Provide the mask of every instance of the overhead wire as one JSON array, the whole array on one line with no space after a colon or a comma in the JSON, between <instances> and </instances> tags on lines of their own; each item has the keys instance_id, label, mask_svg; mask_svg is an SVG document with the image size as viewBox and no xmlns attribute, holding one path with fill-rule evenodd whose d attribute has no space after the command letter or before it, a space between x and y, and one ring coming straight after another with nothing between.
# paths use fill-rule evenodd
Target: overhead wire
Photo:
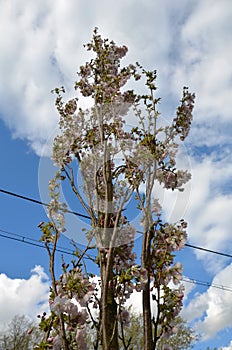
<instances>
[{"instance_id":1,"label":"overhead wire","mask_svg":"<svg viewBox=\"0 0 232 350\"><path fill-rule=\"evenodd\" d=\"M0 192L9 195L38 204L43 205L48 207L50 205L47 203L40 201L33 198L22 195L17 194L17 193L6 190L0 188ZM203 251L210 253L216 254L222 256L232 258L232 255L226 253L208 249L203 247L198 247L200 246L193 245L186 243L185 246L191 248ZM66 212L81 217L91 220L91 218L87 215L75 211L67 210L66 211ZM136 230L137 233L142 234L143 234L143 232L138 230Z\"/></svg>"},{"instance_id":2,"label":"overhead wire","mask_svg":"<svg viewBox=\"0 0 232 350\"><path fill-rule=\"evenodd\" d=\"M19 242L26 244L27 244L41 248L46 248L44 245L40 244L35 240L28 238L24 236L7 231L0 229L0 237L1 237ZM183 278L182 281L185 282L203 286L211 287L223 290L224 291L231 292L232 294L232 287L221 285L204 281L200 281L192 278ZM67 251L67 250L71 250L67 248L57 247L56 251L65 254L75 256L75 254L76 253ZM92 255L88 254L87 256L83 257L86 260L93 260L95 257ZM14 236L12 237L8 236L10 235Z\"/></svg>"},{"instance_id":3,"label":"overhead wire","mask_svg":"<svg viewBox=\"0 0 232 350\"><path fill-rule=\"evenodd\" d=\"M216 251L201 247L193 245L186 243L185 246L188 247L195 249L196 249L210 253L216 254L219 255L226 257L232 258L232 255L230 254L225 253Z\"/></svg>"},{"instance_id":4,"label":"overhead wire","mask_svg":"<svg viewBox=\"0 0 232 350\"><path fill-rule=\"evenodd\" d=\"M23 243L41 248L46 248L45 245L44 245L37 240L21 235L14 233L1 229L0 230L0 237ZM56 251L67 255L76 256L75 253L75 251L71 249L58 246L57 245ZM88 254L83 258L88 260L92 260L95 258ZM82 250L83 249L78 248L81 252Z\"/></svg>"},{"instance_id":5,"label":"overhead wire","mask_svg":"<svg viewBox=\"0 0 232 350\"><path fill-rule=\"evenodd\" d=\"M0 237L1 237L24 243L42 248L46 248L45 246L38 241L21 235L17 234L1 229L0 230ZM56 250L59 252L66 253L64 254L74 255L74 252L71 252L71 250L67 248L63 248L58 246Z\"/></svg>"},{"instance_id":6,"label":"overhead wire","mask_svg":"<svg viewBox=\"0 0 232 350\"><path fill-rule=\"evenodd\" d=\"M43 205L48 207L50 205L47 203L45 203L41 201L37 200L33 198L22 195L17 194L14 192L9 191L2 189L0 189L0 192L22 199L28 201L38 204ZM81 213L69 210L66 210L66 212L73 214L77 216L85 218L90 219L90 217L86 215L82 214Z\"/></svg>"},{"instance_id":7,"label":"overhead wire","mask_svg":"<svg viewBox=\"0 0 232 350\"><path fill-rule=\"evenodd\" d=\"M189 278L183 278L182 281L189 283L200 285L204 286L211 287L219 289L230 292L232 293L232 287L230 287L218 284L208 282L204 281L200 281L195 279Z\"/></svg>"}]
</instances>

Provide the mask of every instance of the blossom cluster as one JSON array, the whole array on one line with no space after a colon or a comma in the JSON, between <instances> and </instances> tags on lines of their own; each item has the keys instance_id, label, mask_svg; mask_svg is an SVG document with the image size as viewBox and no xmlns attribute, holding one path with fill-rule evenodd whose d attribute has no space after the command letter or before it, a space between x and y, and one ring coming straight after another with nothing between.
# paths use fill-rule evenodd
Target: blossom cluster
<instances>
[{"instance_id":1,"label":"blossom cluster","mask_svg":"<svg viewBox=\"0 0 232 350\"><path fill-rule=\"evenodd\" d=\"M51 315L47 318L43 315L41 318L40 328L44 330L48 330L47 340L54 350L59 350L63 349L62 321L66 334L66 340L70 349L74 349L77 348L83 350L87 350L86 339L85 335L87 322L90 317L87 306L95 302L94 296L96 291L96 287L95 283L91 282L88 277L84 276L81 267L75 267L68 269L68 265L64 263L63 266L63 273L57 281L55 286L52 290L49 303L50 305ZM42 348L43 343L39 344ZM39 345L37 348L40 349Z\"/></svg>"},{"instance_id":2,"label":"blossom cluster","mask_svg":"<svg viewBox=\"0 0 232 350\"><path fill-rule=\"evenodd\" d=\"M187 87L184 87L183 92L183 97L181 101L181 105L177 108L176 114L176 118L174 118L174 126L177 132L180 136L181 141L184 141L185 139L188 135L190 128L192 120L192 111L194 106L195 94L192 94L189 92Z\"/></svg>"},{"instance_id":3,"label":"blossom cluster","mask_svg":"<svg viewBox=\"0 0 232 350\"><path fill-rule=\"evenodd\" d=\"M183 185L187 183L191 178L191 174L187 171L177 170L179 171L174 171L170 169L166 170L167 169L158 169L157 172L157 180L161 183L163 184L166 189L173 189L171 190L177 189L180 191L184 191Z\"/></svg>"},{"instance_id":4,"label":"blossom cluster","mask_svg":"<svg viewBox=\"0 0 232 350\"><path fill-rule=\"evenodd\" d=\"M183 292L184 288L181 283L183 270L181 262L174 263L174 252L183 248L187 239L186 229L187 225L185 221L183 220L174 225L166 223L162 223L158 215L158 219L154 224L154 234L151 249L151 272L154 290L159 290L158 297L153 297L160 309L158 324L160 329L161 335L168 337L173 333L174 323L173 321L180 312L182 307ZM174 288L170 288L171 281L176 287Z\"/></svg>"},{"instance_id":5,"label":"blossom cluster","mask_svg":"<svg viewBox=\"0 0 232 350\"><path fill-rule=\"evenodd\" d=\"M131 64L130 65L119 70L120 66L120 61L126 54L128 50L126 46L117 47L113 41L109 42L108 39L103 40L95 28L92 42L86 44L87 50L93 50L97 55L96 59L86 63L85 65L80 67L80 72L77 74L80 76L80 80L76 83L75 88L80 90L83 96L89 96L93 97L96 104L103 104L111 102L119 102L120 104L123 102L130 102L132 95L127 92L123 93L120 93L120 88L122 88L133 75L137 81L141 77L136 71L136 66Z\"/></svg>"},{"instance_id":6,"label":"blossom cluster","mask_svg":"<svg viewBox=\"0 0 232 350\"><path fill-rule=\"evenodd\" d=\"M131 294L135 291L140 292L144 289L147 282L147 271L139 265L135 263L136 254L132 251L132 247L129 245L123 245L122 247L117 247L114 259L115 279L114 277L115 283L115 294L121 304L124 304L126 300L130 298Z\"/></svg>"},{"instance_id":7,"label":"blossom cluster","mask_svg":"<svg viewBox=\"0 0 232 350\"><path fill-rule=\"evenodd\" d=\"M177 289L172 289L166 285L163 289L162 302L165 307L161 307L162 311L160 315L159 316L159 337L163 336L162 337L163 339L167 339L176 332L176 326L175 319L179 314L181 310L183 305L184 289L183 285L180 285Z\"/></svg>"}]
</instances>

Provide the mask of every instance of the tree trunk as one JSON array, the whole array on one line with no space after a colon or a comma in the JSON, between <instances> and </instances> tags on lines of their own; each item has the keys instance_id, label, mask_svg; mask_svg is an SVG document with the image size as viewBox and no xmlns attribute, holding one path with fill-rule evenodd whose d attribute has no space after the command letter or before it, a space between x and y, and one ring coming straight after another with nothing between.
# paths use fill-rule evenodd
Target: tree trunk
<instances>
[{"instance_id":1,"label":"tree trunk","mask_svg":"<svg viewBox=\"0 0 232 350\"><path fill-rule=\"evenodd\" d=\"M148 277L148 282L146 285L142 295L143 301L143 323L144 343L144 350L154 350L153 346L152 333L151 315L150 298L150 280Z\"/></svg>"},{"instance_id":2,"label":"tree trunk","mask_svg":"<svg viewBox=\"0 0 232 350\"><path fill-rule=\"evenodd\" d=\"M103 237L102 242L103 240L104 247L109 248L108 254L104 258L101 267L101 279L102 283L101 288L101 304L102 308L101 312L102 320L102 344L103 350L119 350L118 337L117 304L114 297L114 292L113 269L114 247L110 247L112 238L111 232L113 232L113 228L111 222L113 207L112 209L113 197L113 185L111 169L111 156L106 144L105 145L105 162L103 166L103 174L105 189L105 209L104 218Z\"/></svg>"},{"instance_id":3,"label":"tree trunk","mask_svg":"<svg viewBox=\"0 0 232 350\"><path fill-rule=\"evenodd\" d=\"M102 282L101 291L101 304L102 308L101 312L102 330L102 344L103 350L119 350L118 339L118 332L117 311L117 304L114 297L114 292L112 284L113 280L112 279L113 275L109 276L108 282L105 278L106 276L106 267L104 264L101 268L101 278Z\"/></svg>"},{"instance_id":4,"label":"tree trunk","mask_svg":"<svg viewBox=\"0 0 232 350\"><path fill-rule=\"evenodd\" d=\"M143 323L144 343L144 350L154 350L153 344L152 329L151 307L150 298L150 254L151 238L152 236L148 225L145 224L144 237L143 244L142 257L142 261L143 269L144 267L147 271L147 282L144 289L142 294L143 310Z\"/></svg>"}]
</instances>

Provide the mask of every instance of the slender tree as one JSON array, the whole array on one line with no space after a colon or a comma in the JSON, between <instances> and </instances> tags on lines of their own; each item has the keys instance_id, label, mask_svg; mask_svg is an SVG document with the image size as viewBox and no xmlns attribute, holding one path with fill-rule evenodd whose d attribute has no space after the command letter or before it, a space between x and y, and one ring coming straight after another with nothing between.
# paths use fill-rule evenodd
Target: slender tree
<instances>
[{"instance_id":1,"label":"slender tree","mask_svg":"<svg viewBox=\"0 0 232 350\"><path fill-rule=\"evenodd\" d=\"M32 349L34 345L40 341L42 337L37 322L29 320L26 316L22 315L15 315L11 321L10 321L5 330L0 332L0 350L28 350Z\"/></svg>"},{"instance_id":2,"label":"slender tree","mask_svg":"<svg viewBox=\"0 0 232 350\"><path fill-rule=\"evenodd\" d=\"M163 221L161 208L154 192L155 181L162 183L166 189L183 191L183 186L190 178L188 171L176 170L176 156L179 141L184 141L191 125L194 96L184 87L182 99L172 123L167 126L158 126L159 113L157 107L160 99L155 97L156 87L156 71L147 71L138 64L121 67L121 59L128 53L125 46L119 47L112 41L102 39L95 28L92 41L86 45L87 50L95 52L95 57L80 68L75 88L82 96L92 100L91 106L85 110L80 107L78 97L65 102L63 98L65 91L64 87L53 90L57 94L56 105L60 118L60 134L55 138L53 148L53 161L60 169L50 183L51 202L48 213L50 221L39 225L43 233L41 238L47 248L50 259L50 270L52 278L51 316L41 318L41 326L46 332L45 340L37 348L72 349L86 349L85 334L85 323L91 321L97 335L93 342L93 348L98 349L100 343L103 350L119 350L119 337L124 349L131 349L130 344L131 340L124 337L124 330L129 321L129 314L125 307L125 302L134 290L143 292L143 315L144 349L155 350L159 339L164 336L171 336L174 326L174 320L181 310L183 294L183 287L179 285L182 275L181 263L174 263L174 252L183 248L186 238L186 224L184 220L172 225ZM57 280L54 273L54 260L57 242L61 232L65 230L64 223L65 206L59 202L59 189L63 181L68 181L77 199L91 219L91 228L86 234L88 243L84 252L77 251L77 260L70 269L63 263L63 275ZM143 241L142 245L141 264L137 263L134 248L134 241L136 230L125 216L125 209L132 197L141 213L142 233ZM83 260L94 243L98 252L95 262L99 266L100 280L100 293L90 278L90 274L83 269ZM147 90L143 95L136 94L134 90L126 90L125 85L131 79L143 82ZM82 175L82 184L77 182L75 176L76 163ZM125 121L133 119L134 127L129 127ZM170 287L171 280L176 286L175 290ZM156 314L152 313L153 303L156 307ZM94 313L92 308L99 308L99 313ZM73 299L80 305L74 304Z\"/></svg>"},{"instance_id":3,"label":"slender tree","mask_svg":"<svg viewBox=\"0 0 232 350\"><path fill-rule=\"evenodd\" d=\"M167 340L165 337L161 337L158 342L157 350L168 350L172 349L177 350L187 350L192 348L197 341L198 337L195 331L190 327L187 324L179 315L175 320L175 328L173 333ZM130 342L130 349L139 350L143 349L144 340L143 337L143 332L140 331L143 326L143 319L142 314L133 312L130 311L130 319L129 326L124 328L124 338L128 344ZM92 334L91 323L87 327L88 336L87 339L87 345L88 349L91 349L92 343L92 339L96 336ZM124 349L121 335L119 329L119 348ZM98 350L102 349L100 346Z\"/></svg>"}]
</instances>

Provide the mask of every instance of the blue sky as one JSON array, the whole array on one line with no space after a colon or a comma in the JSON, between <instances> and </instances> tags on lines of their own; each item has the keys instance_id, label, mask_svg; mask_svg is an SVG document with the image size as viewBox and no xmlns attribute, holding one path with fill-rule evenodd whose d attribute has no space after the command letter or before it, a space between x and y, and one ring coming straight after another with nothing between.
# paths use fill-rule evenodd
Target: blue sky
<instances>
[{"instance_id":1,"label":"blue sky","mask_svg":"<svg viewBox=\"0 0 232 350\"><path fill-rule=\"evenodd\" d=\"M0 20L0 74L2 83L0 87L0 156L1 161L0 188L40 200L45 200L47 184L41 173L49 179L50 167L44 157L44 145L57 131L57 117L54 106L54 96L49 92L55 87L64 84L71 90L78 67L88 59L82 45L90 40L94 26L98 26L102 35L130 47L125 63L138 61L146 67L158 70L159 96L163 97L160 109L168 120L174 113L182 92L182 87L187 85L197 94L192 129L179 158L180 167L189 169L193 177L183 194L165 193L158 186L156 190L162 199L162 205L168 219L172 221L184 216L188 223L189 243L228 254L232 252L231 226L232 220L232 155L232 116L231 112L232 80L232 26L231 22L232 4L230 0L195 0L121 1L63 1L39 0L33 3L22 0L0 0L1 9ZM0 237L0 324L9 321L16 313L37 314L45 309L49 283L46 251L41 248ZM202 336L202 342L194 346L195 350L204 349L208 346L217 346L225 350L232 349L232 292L217 288L186 283L186 297L183 315ZM0 230L35 239L39 237L38 223L47 218L43 206L0 193L1 215ZM186 247L178 256L183 263L186 277L232 288L231 282L232 268L231 259ZM64 236L59 244L64 248L72 249L68 238ZM82 209L73 205L72 209L78 211Z\"/></svg>"}]
</instances>

